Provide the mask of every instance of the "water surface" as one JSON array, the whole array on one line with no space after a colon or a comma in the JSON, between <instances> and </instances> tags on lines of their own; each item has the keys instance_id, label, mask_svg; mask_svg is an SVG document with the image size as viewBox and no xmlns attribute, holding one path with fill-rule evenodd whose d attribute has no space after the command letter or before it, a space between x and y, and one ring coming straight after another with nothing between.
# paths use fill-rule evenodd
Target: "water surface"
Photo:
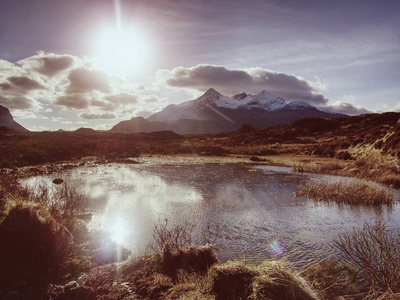
<instances>
[{"instance_id":1,"label":"water surface","mask_svg":"<svg viewBox=\"0 0 400 300\"><path fill-rule=\"evenodd\" d=\"M170 225L181 224L187 221L195 225L194 240L198 243L202 242L201 231L209 225L219 227L218 235L215 241L219 257L222 261L242 257L255 261L274 256L285 256L290 261L302 263L309 261L316 261L326 257L341 258L332 243L338 235L355 227L360 228L365 222L380 219L387 221L390 227L400 228L399 209L397 203L392 209L382 208L352 208L314 202L304 198L297 199L293 196L297 186L310 179L338 180L342 178L321 175L299 174L292 173L290 168L281 167L228 164L170 165L121 165L112 164L94 167L81 167L58 174L70 185L80 188L90 200L89 210L95 214L89 227L102 230L137 254L141 253L152 239L153 225L167 218ZM49 184L57 175L50 175L46 177L40 177L41 184ZM38 178L33 178L29 182L37 182Z\"/></svg>"}]
</instances>

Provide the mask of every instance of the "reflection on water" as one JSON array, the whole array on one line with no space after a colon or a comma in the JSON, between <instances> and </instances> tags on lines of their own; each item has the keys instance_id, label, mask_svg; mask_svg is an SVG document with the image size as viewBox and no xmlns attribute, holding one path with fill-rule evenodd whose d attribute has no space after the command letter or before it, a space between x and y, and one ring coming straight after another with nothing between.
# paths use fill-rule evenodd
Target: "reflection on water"
<instances>
[{"instance_id":1,"label":"reflection on water","mask_svg":"<svg viewBox=\"0 0 400 300\"><path fill-rule=\"evenodd\" d=\"M90 200L90 210L95 214L89 226L95 229L99 229L107 233L116 241L128 247L135 253L140 253L151 240L153 225L166 217L171 225L189 221L197 225L194 241L201 242L201 231L209 224L219 224L219 232L216 242L220 259L225 260L239 257L245 255L247 259L287 256L290 261L301 262L339 255L332 244L339 234L354 227L361 227L366 220L384 219L393 227L399 228L399 212L397 204L390 211L386 209L350 208L313 202L303 198L295 199L294 194L297 186L318 175L292 174L290 168L274 167L255 167L229 164L225 165L205 164L201 165L131 165L127 166L109 165L92 168L84 167L67 171L61 175L70 185L80 187ZM43 183L50 183L53 177L41 179ZM320 176L327 180L328 176Z\"/></svg>"}]
</instances>

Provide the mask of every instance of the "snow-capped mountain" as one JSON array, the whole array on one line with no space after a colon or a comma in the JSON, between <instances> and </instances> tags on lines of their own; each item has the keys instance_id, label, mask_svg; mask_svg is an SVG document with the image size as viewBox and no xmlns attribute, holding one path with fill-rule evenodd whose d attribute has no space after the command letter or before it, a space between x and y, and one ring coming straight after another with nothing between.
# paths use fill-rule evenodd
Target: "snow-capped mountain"
<instances>
[{"instance_id":1,"label":"snow-capped mountain","mask_svg":"<svg viewBox=\"0 0 400 300\"><path fill-rule=\"evenodd\" d=\"M229 97L223 95L211 87L201 96L196 99L178 104L169 105L161 111L150 116L147 120L163 130L172 130L180 134L195 133L210 133L236 131L242 124L246 123L258 128L272 126L287 123L307 117L332 118L344 116L322 111L304 101L295 101L288 103L282 98L265 91L263 91L255 95L242 93ZM120 132L116 125L112 130L115 132ZM130 121L134 122L135 118Z\"/></svg>"},{"instance_id":2,"label":"snow-capped mountain","mask_svg":"<svg viewBox=\"0 0 400 300\"><path fill-rule=\"evenodd\" d=\"M261 109L267 111L275 111L283 108L287 104L285 100L266 91L263 91L258 94L254 95L243 93L230 97L222 96L218 98L215 102L216 106L221 107L233 109L245 108L248 109Z\"/></svg>"},{"instance_id":3,"label":"snow-capped mountain","mask_svg":"<svg viewBox=\"0 0 400 300\"><path fill-rule=\"evenodd\" d=\"M303 101L293 101L283 107L286 109L299 110L303 110L308 109L313 107L312 105L307 102Z\"/></svg>"}]
</instances>

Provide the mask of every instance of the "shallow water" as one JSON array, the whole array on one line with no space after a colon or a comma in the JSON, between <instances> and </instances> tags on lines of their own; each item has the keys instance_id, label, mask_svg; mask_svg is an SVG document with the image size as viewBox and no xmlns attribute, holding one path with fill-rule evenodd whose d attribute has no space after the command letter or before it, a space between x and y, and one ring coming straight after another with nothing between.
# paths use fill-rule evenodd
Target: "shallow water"
<instances>
[{"instance_id":1,"label":"shallow water","mask_svg":"<svg viewBox=\"0 0 400 300\"><path fill-rule=\"evenodd\" d=\"M391 228L400 228L399 207L396 203L391 209L352 208L314 202L304 198L295 199L294 194L297 186L310 179L337 180L354 180L349 178L342 178L323 175L293 174L290 168L281 167L227 164L175 165L110 165L83 167L66 171L61 174L32 178L24 182L28 184L51 184L51 180L60 176L71 186L79 187L90 200L89 210L95 213L89 227L102 230L137 254L142 253L147 243L151 241L153 226L166 218L170 224L181 224L187 220L196 225L194 240L198 243L202 242L201 231L208 225L220 227L215 244L218 249L219 258L223 261L244 256L248 261L257 261L267 257L284 256L290 261L301 264L327 257L340 259L338 251L333 247L333 241L342 233L355 227L361 228L365 221L386 220ZM396 198L400 194L396 190Z\"/></svg>"}]
</instances>

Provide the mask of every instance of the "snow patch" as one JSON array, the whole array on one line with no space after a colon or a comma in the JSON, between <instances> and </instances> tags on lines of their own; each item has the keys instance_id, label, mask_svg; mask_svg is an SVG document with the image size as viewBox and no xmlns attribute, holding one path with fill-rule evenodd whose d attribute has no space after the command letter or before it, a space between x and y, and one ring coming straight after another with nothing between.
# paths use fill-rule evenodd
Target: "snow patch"
<instances>
[{"instance_id":1,"label":"snow patch","mask_svg":"<svg viewBox=\"0 0 400 300\"><path fill-rule=\"evenodd\" d=\"M226 108L234 110L239 109L247 109L249 110L258 109L270 112L277 111L283 109L301 110L314 107L307 102L303 101L295 101L288 103L282 98L272 94L265 90L256 95L254 95L243 93L228 97L221 94L213 89L209 89L205 94L194 100L188 101L177 105L177 108L184 110L192 108L201 108L212 105L222 108Z\"/></svg>"},{"instance_id":2,"label":"snow patch","mask_svg":"<svg viewBox=\"0 0 400 300\"><path fill-rule=\"evenodd\" d=\"M291 102L285 106L285 109L299 110L306 109L314 107L307 102L303 101L294 101L292 102Z\"/></svg>"}]
</instances>

